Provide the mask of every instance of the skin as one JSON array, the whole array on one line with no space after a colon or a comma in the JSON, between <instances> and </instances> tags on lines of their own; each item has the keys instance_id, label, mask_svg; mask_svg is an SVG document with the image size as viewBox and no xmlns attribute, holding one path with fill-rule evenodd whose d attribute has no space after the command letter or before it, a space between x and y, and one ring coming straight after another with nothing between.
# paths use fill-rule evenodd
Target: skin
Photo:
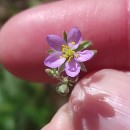
<instances>
[{"instance_id":1,"label":"skin","mask_svg":"<svg viewBox=\"0 0 130 130\"><path fill-rule=\"evenodd\" d=\"M47 56L46 51L49 47L46 41L46 36L49 34L56 34L61 35L64 30L68 31L72 26L77 26L81 31L83 35L83 39L88 39L94 42L93 49L97 49L98 51L97 55L90 61L86 63L89 75L85 76L85 73L81 73L80 78L85 77L81 79L74 89L67 104L61 108L48 125L43 128L43 130L60 130L64 129L71 130L116 130L114 129L123 130L129 130L130 126L129 122L130 114L129 108L130 104L129 97L129 89L130 76L124 72L113 70L104 70L90 74L90 72L100 70L98 69L111 68L121 70L130 70L130 62L129 58L130 54L130 45L128 41L128 21L127 0L80 0L82 1L74 0L67 0L65 1L56 1L58 2L43 5L27 10L11 18L3 27L0 32L0 61L4 66L8 70L15 75L26 80L41 82L53 82L43 71L46 67L42 63Z\"/></svg>"},{"instance_id":2,"label":"skin","mask_svg":"<svg viewBox=\"0 0 130 130\"><path fill-rule=\"evenodd\" d=\"M129 130L130 128L129 119L130 121L130 100L129 95L130 89L129 85L130 81L130 76L126 73L119 71L109 69L105 69L92 74L91 76L87 76L85 77L81 80L79 82L75 87L71 95L70 99L68 103L60 109L48 125L43 128L42 130L93 130Z\"/></svg>"}]
</instances>

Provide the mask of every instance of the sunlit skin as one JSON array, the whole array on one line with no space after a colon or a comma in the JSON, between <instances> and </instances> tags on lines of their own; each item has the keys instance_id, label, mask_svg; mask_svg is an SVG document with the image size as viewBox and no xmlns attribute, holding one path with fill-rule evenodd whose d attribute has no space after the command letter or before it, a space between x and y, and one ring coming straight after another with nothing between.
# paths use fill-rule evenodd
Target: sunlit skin
<instances>
[{"instance_id":1,"label":"sunlit skin","mask_svg":"<svg viewBox=\"0 0 130 130\"><path fill-rule=\"evenodd\" d=\"M83 35L83 39L87 40L91 40L93 43L93 48L100 52L90 61L86 63L88 73L95 70L104 68L129 69L130 67L130 62L128 59L130 46L128 46L128 33L127 14L127 10L126 8L127 4L125 0L97 0L84 0L73 2L70 0L66 1L60 1L53 3L39 6L28 10L16 16L9 20L1 30L0 35L0 62L11 72L21 78L32 81L48 82L48 80L50 81L44 72L43 62L47 55L46 50L49 50L49 46L47 44L46 38L48 34L56 34L61 35L64 30L67 31L74 26L78 27L81 31ZM112 5L119 5L115 6Z\"/></svg>"},{"instance_id":2,"label":"sunlit skin","mask_svg":"<svg viewBox=\"0 0 130 130\"><path fill-rule=\"evenodd\" d=\"M0 61L5 67L8 70L20 78L32 81L47 82L52 82L52 79L48 78L44 72L45 66L43 66L43 61L47 56L46 52L49 48L46 41L46 36L49 34L56 34L61 35L64 30L68 30L74 26L79 27L83 35L83 39L89 39L94 43L93 47L98 51L97 55L89 62L86 63L88 71L87 76L85 81L81 80L76 86L70 98L69 102L69 106L67 105L62 108L58 112L47 126L42 129L45 130L75 130L82 127L81 119L83 119L83 115L87 109L89 105L86 105L88 91L83 87L87 87L91 84L95 85L95 89L98 94L103 92L108 94L111 100L107 100L112 107L116 110L117 114L108 121L108 118L100 118L101 130L129 130L130 128L129 119L130 121L130 101L129 97L130 87L129 88L130 80L130 76L123 72L112 70L104 70L95 74L90 75L90 72L101 69L106 68L112 68L122 70L130 70L130 44L128 41L128 21L127 0L74 0L74 2L70 0L60 1L54 3L39 6L28 10L24 12L19 14L8 21L0 31ZM69 109L70 105L73 108L76 106L75 105L81 109L75 114L73 109ZM93 125L90 123L91 130L98 130L97 128L93 128ZM91 77L91 82L87 83L87 79L91 75L90 79ZM85 93L84 100L79 94ZM96 107L96 108L102 110L105 106ZM91 100L88 104L93 105L94 100ZM88 114L91 112L92 108L88 110ZM104 111L109 115L108 111ZM70 114L74 114L72 119L72 117Z\"/></svg>"}]
</instances>

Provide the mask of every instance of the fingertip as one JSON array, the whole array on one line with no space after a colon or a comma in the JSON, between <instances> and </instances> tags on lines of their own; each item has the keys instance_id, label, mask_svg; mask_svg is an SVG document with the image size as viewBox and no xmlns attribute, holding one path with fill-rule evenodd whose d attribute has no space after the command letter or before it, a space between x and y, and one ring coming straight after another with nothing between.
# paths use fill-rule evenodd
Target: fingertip
<instances>
[{"instance_id":1,"label":"fingertip","mask_svg":"<svg viewBox=\"0 0 130 130\"><path fill-rule=\"evenodd\" d=\"M62 106L53 118L49 124L42 128L42 130L75 130L73 128L71 118L70 120L69 116L67 108L68 110L68 104L64 104L66 105Z\"/></svg>"},{"instance_id":2,"label":"fingertip","mask_svg":"<svg viewBox=\"0 0 130 130\"><path fill-rule=\"evenodd\" d=\"M129 88L130 79L129 75L128 75L124 72L109 69L105 69L97 72L93 74L89 77L88 76L79 81L79 82L75 87L70 98L69 105L71 110L73 121L73 125L75 126L75 130L83 130L83 128L86 128L86 130L90 130L88 129L95 130L111 130L117 130L115 129L122 130L129 130L130 126L128 122L130 113L129 109L130 103L129 96L130 86Z\"/></svg>"},{"instance_id":3,"label":"fingertip","mask_svg":"<svg viewBox=\"0 0 130 130\"><path fill-rule=\"evenodd\" d=\"M45 67L43 63L46 56L47 58L46 50L49 48L45 37L49 34L54 34L61 35L64 30L69 30L74 26L78 27L81 31L83 35L84 40L92 40L94 43L94 49L97 49L99 53L97 53L96 57L85 65L87 65L88 72L99 69L108 67L106 68L126 69L130 68L128 57L127 35L126 6L126 1L122 0L117 0L113 1L113 0L106 1L102 0L97 1L85 0L80 1L61 1L36 7L23 12L14 17L5 24L0 33L0 62L11 72L15 75L21 78L31 81L44 82L48 82L50 81L44 71ZM113 5L118 5L116 7Z\"/></svg>"},{"instance_id":4,"label":"fingertip","mask_svg":"<svg viewBox=\"0 0 130 130\"><path fill-rule=\"evenodd\" d=\"M47 43L46 38L48 34L57 34L61 35L63 30L67 29L69 25L69 20L66 24L63 19L66 17L68 11L66 10L67 4L70 1L64 2L65 1L60 1L55 3L49 4L47 4L40 6L24 11L13 17L5 24L1 30L0 35L0 60L6 69L8 70L15 75L19 77L30 81L43 82L43 81L48 83L49 79L45 73L44 70L46 68L43 63L45 58L47 55L46 50L49 48ZM65 8L66 9L62 8L64 6L61 4L64 4Z\"/></svg>"}]
</instances>

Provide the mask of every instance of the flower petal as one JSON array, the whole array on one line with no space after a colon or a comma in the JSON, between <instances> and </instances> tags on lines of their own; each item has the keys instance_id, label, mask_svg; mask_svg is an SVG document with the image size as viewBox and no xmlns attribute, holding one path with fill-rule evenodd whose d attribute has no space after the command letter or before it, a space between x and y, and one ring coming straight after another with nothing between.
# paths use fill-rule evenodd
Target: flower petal
<instances>
[{"instance_id":1,"label":"flower petal","mask_svg":"<svg viewBox=\"0 0 130 130\"><path fill-rule=\"evenodd\" d=\"M85 50L81 52L77 52L74 57L75 60L79 62L84 62L90 59L94 56L94 51L89 50Z\"/></svg>"},{"instance_id":2,"label":"flower petal","mask_svg":"<svg viewBox=\"0 0 130 130\"><path fill-rule=\"evenodd\" d=\"M72 50L75 50L79 45L82 40L82 35L79 29L75 27L74 28L73 27L67 35L67 39L68 45Z\"/></svg>"},{"instance_id":3,"label":"flower petal","mask_svg":"<svg viewBox=\"0 0 130 130\"><path fill-rule=\"evenodd\" d=\"M66 43L65 42L60 36L56 35L48 35L47 38L48 43L51 48L57 51L61 51L62 49L62 45Z\"/></svg>"},{"instance_id":4,"label":"flower petal","mask_svg":"<svg viewBox=\"0 0 130 130\"><path fill-rule=\"evenodd\" d=\"M65 65L65 71L67 75L71 77L75 77L79 74L80 70L80 64L76 61L73 59L69 62L66 62Z\"/></svg>"},{"instance_id":5,"label":"flower petal","mask_svg":"<svg viewBox=\"0 0 130 130\"><path fill-rule=\"evenodd\" d=\"M60 52L55 52L51 54L45 59L44 64L49 67L52 68L57 68L61 66L65 61L67 59L63 58L61 58L59 57L63 54Z\"/></svg>"}]
</instances>

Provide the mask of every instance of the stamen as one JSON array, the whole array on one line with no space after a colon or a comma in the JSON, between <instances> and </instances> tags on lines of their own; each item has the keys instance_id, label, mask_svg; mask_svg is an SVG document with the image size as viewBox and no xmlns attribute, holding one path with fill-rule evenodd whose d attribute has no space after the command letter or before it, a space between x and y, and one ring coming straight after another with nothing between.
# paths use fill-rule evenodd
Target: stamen
<instances>
[{"instance_id":1,"label":"stamen","mask_svg":"<svg viewBox=\"0 0 130 130\"><path fill-rule=\"evenodd\" d=\"M74 45L76 43L74 42L70 42Z\"/></svg>"},{"instance_id":2,"label":"stamen","mask_svg":"<svg viewBox=\"0 0 130 130\"><path fill-rule=\"evenodd\" d=\"M69 63L72 58L73 58L75 51L71 50L71 48L69 46L62 44L62 54L63 52L62 56L59 57L62 58L66 58ZM75 42L72 43L75 44Z\"/></svg>"},{"instance_id":3,"label":"stamen","mask_svg":"<svg viewBox=\"0 0 130 130\"><path fill-rule=\"evenodd\" d=\"M70 62L73 56L70 56L68 60L66 61L69 62Z\"/></svg>"},{"instance_id":4,"label":"stamen","mask_svg":"<svg viewBox=\"0 0 130 130\"><path fill-rule=\"evenodd\" d=\"M65 58L69 57L65 54L63 54L63 57Z\"/></svg>"},{"instance_id":5,"label":"stamen","mask_svg":"<svg viewBox=\"0 0 130 130\"><path fill-rule=\"evenodd\" d=\"M78 59L79 55L77 52L75 55Z\"/></svg>"}]
</instances>

